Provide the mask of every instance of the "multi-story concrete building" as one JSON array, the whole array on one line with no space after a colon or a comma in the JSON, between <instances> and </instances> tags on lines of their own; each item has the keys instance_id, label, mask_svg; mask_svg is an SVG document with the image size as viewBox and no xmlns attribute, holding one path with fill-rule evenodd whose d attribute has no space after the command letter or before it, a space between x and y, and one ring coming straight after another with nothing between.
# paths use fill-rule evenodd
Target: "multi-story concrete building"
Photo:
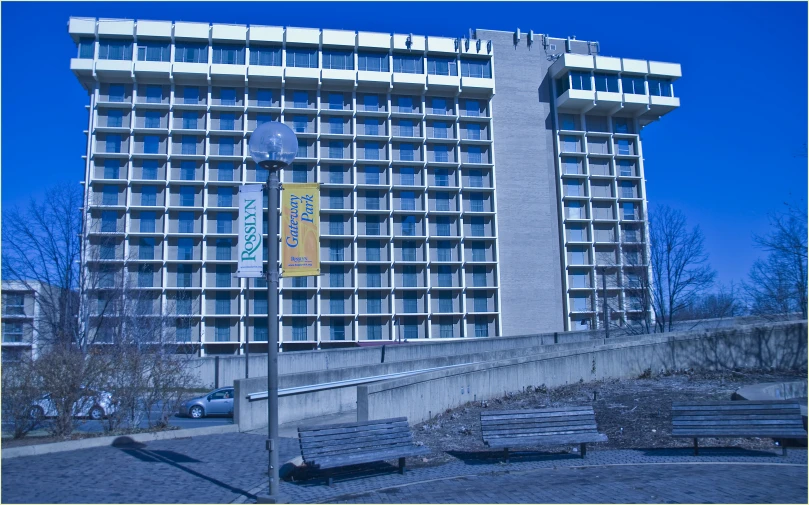
<instances>
[{"instance_id":1,"label":"multi-story concrete building","mask_svg":"<svg viewBox=\"0 0 809 505\"><path fill-rule=\"evenodd\" d=\"M648 121L677 106L669 82L679 76L679 65L599 57L594 43L480 30L470 39L266 26L70 18L68 29L79 49L70 66L90 95L86 168L87 228L84 268L121 273L155 300L147 312L185 314L177 330L178 339L200 344L201 353L243 353L246 327L252 342L266 341L266 293L255 289L247 301L244 282L235 277L235 195L239 184L261 182L267 175L253 164L246 149L251 130L264 121L282 121L296 132L300 145L295 163L281 174L281 181L321 183L321 277L283 279L279 314L283 347L290 350L385 339L482 337L595 326L596 259L606 250L613 251L608 294L616 323L636 317L623 299L627 252L639 251L636 269L645 266L645 195L638 132Z\"/></svg>"},{"instance_id":2,"label":"multi-story concrete building","mask_svg":"<svg viewBox=\"0 0 809 505\"><path fill-rule=\"evenodd\" d=\"M42 321L40 300L42 295L54 292L54 288L36 281L23 282L19 281L2 281L2 342L1 347L2 361L18 361L24 354L35 359L48 339L47 331L43 329L44 325Z\"/></svg>"}]
</instances>

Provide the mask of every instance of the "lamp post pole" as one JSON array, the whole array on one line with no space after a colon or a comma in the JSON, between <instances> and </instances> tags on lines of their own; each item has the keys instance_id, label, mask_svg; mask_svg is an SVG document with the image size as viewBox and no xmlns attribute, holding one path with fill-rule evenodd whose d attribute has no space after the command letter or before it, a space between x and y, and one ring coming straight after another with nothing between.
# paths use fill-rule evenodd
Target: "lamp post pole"
<instances>
[{"instance_id":1,"label":"lamp post pole","mask_svg":"<svg viewBox=\"0 0 809 505\"><path fill-rule=\"evenodd\" d=\"M603 313L605 332L605 338L609 338L609 309L607 304L606 283L606 278L607 272L606 268L602 268L602 284L603 288L602 292L603 304Z\"/></svg>"},{"instance_id":2,"label":"lamp post pole","mask_svg":"<svg viewBox=\"0 0 809 505\"><path fill-rule=\"evenodd\" d=\"M268 382L267 398L268 437L266 441L266 448L268 452L268 472L269 482L267 495L261 494L257 496L257 503L278 503L280 499L280 489L278 455L279 446L278 427L278 334L279 268L278 238L280 189L279 178L279 171L289 165L294 159L297 147L297 139L293 131L287 126L278 122L270 122L258 126L251 134L249 145L251 157L260 168L268 170L268 177L266 186L268 195L267 222L268 231L266 241L268 262L266 271L268 308L267 314L268 340L267 372Z\"/></svg>"}]
</instances>

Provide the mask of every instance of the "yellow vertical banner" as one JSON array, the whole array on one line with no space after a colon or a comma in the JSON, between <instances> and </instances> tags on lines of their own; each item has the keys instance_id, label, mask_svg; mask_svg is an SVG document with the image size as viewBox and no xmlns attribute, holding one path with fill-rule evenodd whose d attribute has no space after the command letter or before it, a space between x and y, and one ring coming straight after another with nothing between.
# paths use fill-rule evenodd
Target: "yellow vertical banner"
<instances>
[{"instance_id":1,"label":"yellow vertical banner","mask_svg":"<svg viewBox=\"0 0 809 505\"><path fill-rule=\"evenodd\" d=\"M319 224L320 220L319 189L319 183L284 183L282 193L281 224L282 254L282 268L284 277L315 276L320 275L320 257Z\"/></svg>"}]
</instances>

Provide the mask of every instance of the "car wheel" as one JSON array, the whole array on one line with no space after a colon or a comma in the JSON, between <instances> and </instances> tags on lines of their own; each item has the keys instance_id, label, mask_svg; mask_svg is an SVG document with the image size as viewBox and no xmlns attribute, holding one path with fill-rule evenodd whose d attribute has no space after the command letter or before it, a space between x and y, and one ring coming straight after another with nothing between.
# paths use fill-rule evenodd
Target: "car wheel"
<instances>
[{"instance_id":1,"label":"car wheel","mask_svg":"<svg viewBox=\"0 0 809 505\"><path fill-rule=\"evenodd\" d=\"M104 411L101 407L97 406L95 406L90 410L89 415L90 419L95 420L99 420L103 419L104 415Z\"/></svg>"},{"instance_id":2,"label":"car wheel","mask_svg":"<svg viewBox=\"0 0 809 505\"><path fill-rule=\"evenodd\" d=\"M29 411L29 415L32 420L37 421L41 420L44 416L44 411L41 407L37 406L33 406Z\"/></svg>"},{"instance_id":3,"label":"car wheel","mask_svg":"<svg viewBox=\"0 0 809 505\"><path fill-rule=\"evenodd\" d=\"M193 406L189 411L191 417L197 419L202 418L204 415L204 411L202 407L197 405Z\"/></svg>"}]
</instances>

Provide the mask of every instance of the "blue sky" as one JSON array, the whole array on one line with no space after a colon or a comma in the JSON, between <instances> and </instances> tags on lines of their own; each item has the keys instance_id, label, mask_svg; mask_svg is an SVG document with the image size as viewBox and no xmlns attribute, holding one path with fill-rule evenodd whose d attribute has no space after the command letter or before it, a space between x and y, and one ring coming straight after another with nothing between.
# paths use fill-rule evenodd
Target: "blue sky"
<instances>
[{"instance_id":1,"label":"blue sky","mask_svg":"<svg viewBox=\"0 0 809 505\"><path fill-rule=\"evenodd\" d=\"M495 3L466 1L459 3L334 3L316 4L284 3L67 3L2 3L2 205L22 204L57 181L80 181L83 177L87 96L69 69L69 59L77 54L66 27L69 16L134 18L312 27L406 33L455 37L467 34L470 28L529 31L600 41L603 55L682 63L683 77L675 83L675 94L681 98L681 108L642 131L649 205L667 204L683 211L691 224L701 225L713 265L721 282L740 281L760 252L753 248L752 234L766 231L767 214L788 201L806 204L807 189L807 43L807 3Z\"/></svg>"}]
</instances>

